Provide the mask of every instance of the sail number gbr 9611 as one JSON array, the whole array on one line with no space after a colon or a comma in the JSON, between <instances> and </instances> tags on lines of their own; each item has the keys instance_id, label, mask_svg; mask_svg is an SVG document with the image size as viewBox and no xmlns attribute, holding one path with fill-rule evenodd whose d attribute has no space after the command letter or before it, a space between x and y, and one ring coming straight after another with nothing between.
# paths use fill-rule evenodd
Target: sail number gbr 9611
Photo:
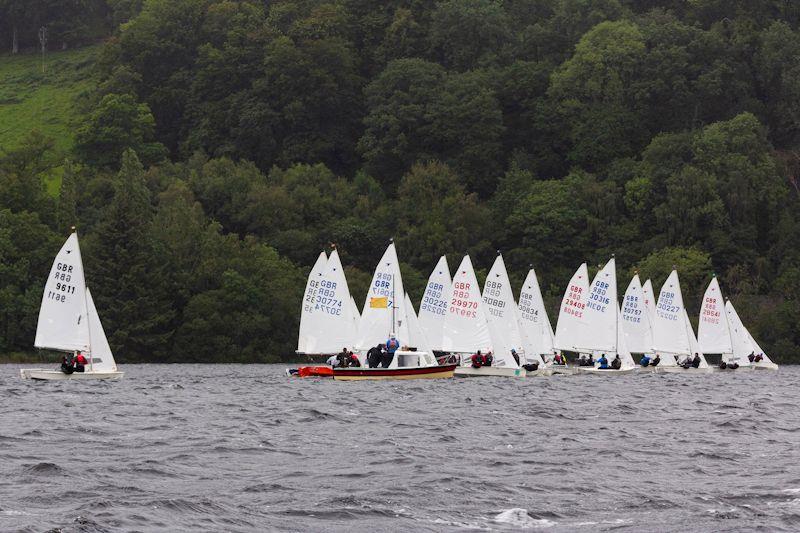
<instances>
[{"instance_id":1,"label":"sail number gbr 9611","mask_svg":"<svg viewBox=\"0 0 800 533\"><path fill-rule=\"evenodd\" d=\"M478 302L471 299L470 284L463 282L454 282L450 308L450 313L459 316L474 318L477 316L476 311L478 307Z\"/></svg>"},{"instance_id":2,"label":"sail number gbr 9611","mask_svg":"<svg viewBox=\"0 0 800 533\"><path fill-rule=\"evenodd\" d=\"M65 263L58 262L56 265L56 271L53 277L53 279L57 280L55 284L51 289L47 291L47 298L59 302L66 302L67 296L70 295L75 294L76 290L75 286L70 284L73 270L73 266Z\"/></svg>"}]
</instances>

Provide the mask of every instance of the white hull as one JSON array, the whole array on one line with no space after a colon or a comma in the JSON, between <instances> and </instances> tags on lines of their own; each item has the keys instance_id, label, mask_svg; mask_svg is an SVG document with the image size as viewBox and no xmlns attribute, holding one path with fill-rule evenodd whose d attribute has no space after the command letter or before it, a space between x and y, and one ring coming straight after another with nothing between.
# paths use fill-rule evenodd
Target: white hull
<instances>
[{"instance_id":1,"label":"white hull","mask_svg":"<svg viewBox=\"0 0 800 533\"><path fill-rule=\"evenodd\" d=\"M455 369L454 375L457 377L526 377L527 373L525 369L519 368L487 366L483 366L479 368L474 368L471 366L462 366Z\"/></svg>"},{"instance_id":2,"label":"white hull","mask_svg":"<svg viewBox=\"0 0 800 533\"><path fill-rule=\"evenodd\" d=\"M553 370L549 367L542 367L540 366L536 371L530 371L526 370L526 377L547 377L553 375Z\"/></svg>"},{"instance_id":3,"label":"white hull","mask_svg":"<svg viewBox=\"0 0 800 533\"><path fill-rule=\"evenodd\" d=\"M640 365L637 365L636 369L637 373L656 373L658 367L650 366L644 367Z\"/></svg>"},{"instance_id":4,"label":"white hull","mask_svg":"<svg viewBox=\"0 0 800 533\"><path fill-rule=\"evenodd\" d=\"M713 372L713 367L697 368L692 367L687 369L680 366L659 366L655 368L655 372L658 373L687 374L685 375L703 374L707 374Z\"/></svg>"},{"instance_id":5,"label":"white hull","mask_svg":"<svg viewBox=\"0 0 800 533\"><path fill-rule=\"evenodd\" d=\"M617 370L611 369L602 369L595 367L576 367L576 373L581 374L609 375L630 374L636 372L636 367L625 368Z\"/></svg>"},{"instance_id":6,"label":"white hull","mask_svg":"<svg viewBox=\"0 0 800 533\"><path fill-rule=\"evenodd\" d=\"M37 369L20 369L21 379L46 380L87 380L108 379L117 380L122 378L125 372L75 372L71 374L65 374L59 370Z\"/></svg>"},{"instance_id":7,"label":"white hull","mask_svg":"<svg viewBox=\"0 0 800 533\"><path fill-rule=\"evenodd\" d=\"M755 363L752 368L755 370L768 370L777 371L778 369L778 365L774 363L766 363L763 362L759 363Z\"/></svg>"},{"instance_id":8,"label":"white hull","mask_svg":"<svg viewBox=\"0 0 800 533\"><path fill-rule=\"evenodd\" d=\"M725 369L721 369L717 366L714 366L712 371L717 372L748 372L752 371L756 368L748 365L746 366L743 365L738 367L737 369L731 369L727 368Z\"/></svg>"},{"instance_id":9,"label":"white hull","mask_svg":"<svg viewBox=\"0 0 800 533\"><path fill-rule=\"evenodd\" d=\"M548 365L547 368L551 371L551 375L572 375L576 374L575 369L577 367L573 367L565 365Z\"/></svg>"}]
</instances>

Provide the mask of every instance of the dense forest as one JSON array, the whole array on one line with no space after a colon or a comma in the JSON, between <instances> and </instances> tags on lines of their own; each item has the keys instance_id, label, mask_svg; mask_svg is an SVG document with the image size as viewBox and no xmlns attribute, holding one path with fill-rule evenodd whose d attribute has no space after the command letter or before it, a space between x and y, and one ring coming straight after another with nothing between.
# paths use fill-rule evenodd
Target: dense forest
<instances>
[{"instance_id":1,"label":"dense forest","mask_svg":"<svg viewBox=\"0 0 800 533\"><path fill-rule=\"evenodd\" d=\"M71 225L78 226L89 284L118 361L273 361L293 358L304 279L319 251L337 243L353 294L361 306L373 267L391 237L395 238L407 288L416 304L437 257L446 253L453 269L465 252L484 273L500 249L517 288L533 264L554 314L571 272L584 260L595 266L616 254L622 288L636 268L658 288L676 264L694 325L704 287L715 272L754 336L776 362L800 361L800 2L785 0L168 0L0 0L0 46L4 55L39 52L39 27L48 28L47 50L102 43L92 65L92 85L75 100L74 143L66 150L37 128L19 132L20 142L0 148L0 351L31 351L44 278Z\"/></svg>"}]
</instances>

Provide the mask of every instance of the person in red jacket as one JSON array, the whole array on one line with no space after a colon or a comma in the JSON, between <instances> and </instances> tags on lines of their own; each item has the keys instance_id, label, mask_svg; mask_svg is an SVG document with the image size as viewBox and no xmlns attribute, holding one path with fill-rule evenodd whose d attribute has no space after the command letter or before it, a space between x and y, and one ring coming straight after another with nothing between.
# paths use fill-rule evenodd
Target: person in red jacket
<instances>
[{"instance_id":1,"label":"person in red jacket","mask_svg":"<svg viewBox=\"0 0 800 533\"><path fill-rule=\"evenodd\" d=\"M88 362L84 355L83 355L81 351L77 351L77 353L74 361L75 363L75 372L85 372L85 366Z\"/></svg>"}]
</instances>

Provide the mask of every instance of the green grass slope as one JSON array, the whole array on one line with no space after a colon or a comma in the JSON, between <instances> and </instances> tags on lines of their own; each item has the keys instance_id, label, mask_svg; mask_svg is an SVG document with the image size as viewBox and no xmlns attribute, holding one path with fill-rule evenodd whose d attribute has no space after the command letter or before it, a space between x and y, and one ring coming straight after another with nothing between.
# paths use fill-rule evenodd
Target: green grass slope
<instances>
[{"instance_id":1,"label":"green grass slope","mask_svg":"<svg viewBox=\"0 0 800 533\"><path fill-rule=\"evenodd\" d=\"M94 86L92 68L100 47L93 46L72 50L46 53L44 63L44 72L42 72L42 58L40 54L0 55L0 148L13 149L31 130L36 130L53 139L58 156L64 156L74 145L74 125L78 115L77 102L81 95Z\"/></svg>"}]
</instances>

